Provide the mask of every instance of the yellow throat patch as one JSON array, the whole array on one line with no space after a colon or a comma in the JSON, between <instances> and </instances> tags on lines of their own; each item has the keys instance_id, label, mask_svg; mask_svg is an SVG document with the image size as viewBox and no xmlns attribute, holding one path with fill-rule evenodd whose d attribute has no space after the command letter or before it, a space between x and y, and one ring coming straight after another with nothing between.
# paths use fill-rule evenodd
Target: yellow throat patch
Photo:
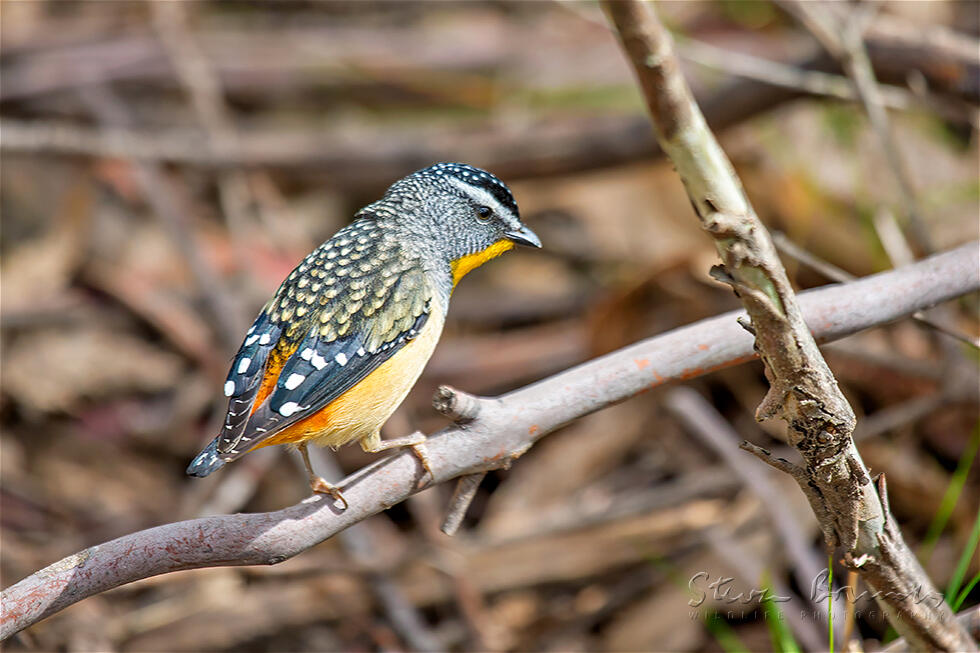
<instances>
[{"instance_id":1,"label":"yellow throat patch","mask_svg":"<svg viewBox=\"0 0 980 653\"><path fill-rule=\"evenodd\" d=\"M501 255L514 247L514 243L508 240L503 239L496 242L482 251L464 256L451 262L451 267L454 287L466 274L490 260Z\"/></svg>"}]
</instances>

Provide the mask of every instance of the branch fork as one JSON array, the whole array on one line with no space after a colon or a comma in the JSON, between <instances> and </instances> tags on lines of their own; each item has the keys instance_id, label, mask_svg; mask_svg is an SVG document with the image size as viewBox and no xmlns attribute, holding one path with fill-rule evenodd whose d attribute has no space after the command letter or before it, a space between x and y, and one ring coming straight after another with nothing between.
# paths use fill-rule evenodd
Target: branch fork
<instances>
[{"instance_id":1,"label":"branch fork","mask_svg":"<svg viewBox=\"0 0 980 653\"><path fill-rule=\"evenodd\" d=\"M436 411L452 420L458 425L462 426L477 419L479 415L482 403L490 401L455 389L444 384L438 388L433 398L433 406ZM441 529L444 534L452 537L457 532L480 486L488 471L481 471L460 477L452 496ZM503 466L510 467L511 458L506 458Z\"/></svg>"}]
</instances>

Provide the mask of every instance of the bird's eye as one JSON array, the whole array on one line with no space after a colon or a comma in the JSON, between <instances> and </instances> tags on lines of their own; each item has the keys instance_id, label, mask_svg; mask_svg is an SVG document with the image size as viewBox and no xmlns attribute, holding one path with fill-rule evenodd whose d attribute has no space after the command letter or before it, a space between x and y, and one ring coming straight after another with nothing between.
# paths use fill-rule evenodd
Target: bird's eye
<instances>
[{"instance_id":1,"label":"bird's eye","mask_svg":"<svg viewBox=\"0 0 980 653\"><path fill-rule=\"evenodd\" d=\"M492 216L493 212L491 208L486 206L481 205L476 207L475 211L477 216L481 220L488 220Z\"/></svg>"}]
</instances>

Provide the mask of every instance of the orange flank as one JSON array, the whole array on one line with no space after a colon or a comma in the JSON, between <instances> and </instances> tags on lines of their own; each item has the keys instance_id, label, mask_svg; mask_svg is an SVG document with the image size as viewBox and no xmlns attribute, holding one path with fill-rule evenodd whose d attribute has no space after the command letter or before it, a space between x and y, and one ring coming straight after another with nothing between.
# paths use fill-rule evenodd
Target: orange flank
<instances>
[{"instance_id":1,"label":"orange flank","mask_svg":"<svg viewBox=\"0 0 980 653\"><path fill-rule=\"evenodd\" d=\"M255 412L262 403L273 391L282 369L296 348L293 348L291 351L280 354L276 349L271 353L265 370L262 382L252 405L251 414Z\"/></svg>"},{"instance_id":2,"label":"orange flank","mask_svg":"<svg viewBox=\"0 0 980 653\"><path fill-rule=\"evenodd\" d=\"M464 256L451 262L451 268L453 276L453 285L455 286L466 274L490 260L499 256L514 247L514 243L508 240L499 240L487 248L480 252Z\"/></svg>"},{"instance_id":3,"label":"orange flank","mask_svg":"<svg viewBox=\"0 0 980 653\"><path fill-rule=\"evenodd\" d=\"M641 370L649 366L650 362L647 358L640 358L638 359L634 359L634 361L637 366L637 368Z\"/></svg>"}]
</instances>

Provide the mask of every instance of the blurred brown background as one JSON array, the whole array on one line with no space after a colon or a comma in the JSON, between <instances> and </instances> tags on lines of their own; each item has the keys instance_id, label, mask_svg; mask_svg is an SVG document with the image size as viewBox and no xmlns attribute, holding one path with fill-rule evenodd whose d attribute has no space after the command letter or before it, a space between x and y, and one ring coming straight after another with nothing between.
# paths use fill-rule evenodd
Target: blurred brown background
<instances>
[{"instance_id":1,"label":"blurred brown background","mask_svg":"<svg viewBox=\"0 0 980 653\"><path fill-rule=\"evenodd\" d=\"M582 2L374 3L252 2L68 2L12 0L0 3L0 105L2 254L2 586L73 552L134 530L203 514L276 509L299 501L309 490L290 453L262 450L202 481L184 477L185 464L213 434L223 414L222 377L248 323L294 264L400 176L443 159L487 167L511 185L525 220L546 243L542 251L517 251L472 274L456 291L444 338L420 383L385 429L388 437L441 428L429 398L441 382L483 395L504 392L640 339L739 306L729 291L706 276L716 258L669 163L656 156L644 109L627 65L597 6ZM203 570L153 578L84 601L24 632L8 644L9 651L260 651L444 649L462 650L732 650L733 635L754 651L774 646L758 600L689 605L688 581L696 572L735 577L732 594L760 586L759 569L794 592L784 611L813 609L762 506L717 456L662 409L658 391L590 416L545 439L510 470L489 475L458 538L450 540L436 530L451 487L436 487L362 525L358 536L333 539L277 567ZM741 52L808 70L840 72L806 31L769 2L661 3L697 95L765 223L816 255L858 276L890 268L881 237L882 210L904 217L899 192L859 105L733 75L726 52ZM860 417L860 450L872 471L887 473L893 510L940 590L946 586L967 543L978 509L976 351L906 320L826 347L827 358ZM867 33L869 51L888 94L894 133L936 250L952 247L978 235L977 113L980 64L968 56L980 23L975 2L890 2L880 5ZM752 416L767 387L757 362L691 382L749 440L773 449L783 438L781 423L756 424ZM824 555L816 523L792 480L772 474L815 557ZM976 338L976 296L948 307L947 322ZM801 289L827 282L819 273L787 257L786 266ZM858 620L858 635L871 641L888 636L881 614ZM346 472L371 460L355 446L334 454Z\"/></svg>"}]
</instances>

